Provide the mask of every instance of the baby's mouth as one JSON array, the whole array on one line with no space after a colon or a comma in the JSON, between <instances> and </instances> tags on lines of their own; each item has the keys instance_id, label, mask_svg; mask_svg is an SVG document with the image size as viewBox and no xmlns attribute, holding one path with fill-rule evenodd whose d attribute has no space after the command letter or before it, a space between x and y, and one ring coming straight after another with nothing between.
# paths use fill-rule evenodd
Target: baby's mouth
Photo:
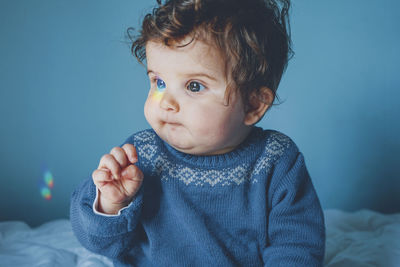
<instances>
[{"instance_id":1,"label":"baby's mouth","mask_svg":"<svg viewBox=\"0 0 400 267\"><path fill-rule=\"evenodd\" d=\"M182 125L178 123L168 123L166 124L175 128L176 127L178 127Z\"/></svg>"},{"instance_id":2,"label":"baby's mouth","mask_svg":"<svg viewBox=\"0 0 400 267\"><path fill-rule=\"evenodd\" d=\"M181 126L182 124L177 122L171 121L162 121L162 124L166 125L175 126Z\"/></svg>"}]
</instances>

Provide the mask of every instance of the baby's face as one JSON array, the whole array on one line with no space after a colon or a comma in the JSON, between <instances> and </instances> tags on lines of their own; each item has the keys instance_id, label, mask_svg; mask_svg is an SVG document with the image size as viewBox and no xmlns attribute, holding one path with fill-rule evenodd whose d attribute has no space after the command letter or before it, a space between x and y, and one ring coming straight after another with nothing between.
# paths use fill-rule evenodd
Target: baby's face
<instances>
[{"instance_id":1,"label":"baby's face","mask_svg":"<svg viewBox=\"0 0 400 267\"><path fill-rule=\"evenodd\" d=\"M244 123L245 114L240 94L232 93L228 106L225 97L225 91L227 87L227 82L225 76L225 65L216 48L200 41L195 41L185 47L176 48L172 46L168 47L161 43L148 42L146 46L146 55L148 71L151 86L144 109L146 119L159 136L177 150L190 154L203 155L222 154L230 151L240 144L250 131L250 127ZM181 43L186 43L188 39Z\"/></svg>"}]
</instances>

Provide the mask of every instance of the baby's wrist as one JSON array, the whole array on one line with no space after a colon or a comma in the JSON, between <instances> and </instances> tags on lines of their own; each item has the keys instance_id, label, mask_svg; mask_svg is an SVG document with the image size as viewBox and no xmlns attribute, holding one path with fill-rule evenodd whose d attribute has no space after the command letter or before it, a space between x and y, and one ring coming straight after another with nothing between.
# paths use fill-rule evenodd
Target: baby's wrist
<instances>
[{"instance_id":1,"label":"baby's wrist","mask_svg":"<svg viewBox=\"0 0 400 267\"><path fill-rule=\"evenodd\" d=\"M99 197L98 201L98 205L97 208L99 212L112 215L116 215L121 209L129 205L130 201L129 202L119 203L111 203L106 199Z\"/></svg>"}]
</instances>

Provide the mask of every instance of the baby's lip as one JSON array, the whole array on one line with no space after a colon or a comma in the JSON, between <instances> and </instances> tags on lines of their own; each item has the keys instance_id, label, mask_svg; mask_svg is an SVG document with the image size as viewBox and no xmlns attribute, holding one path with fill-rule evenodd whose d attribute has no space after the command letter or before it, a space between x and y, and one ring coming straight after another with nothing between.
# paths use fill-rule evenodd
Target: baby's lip
<instances>
[{"instance_id":1,"label":"baby's lip","mask_svg":"<svg viewBox=\"0 0 400 267\"><path fill-rule=\"evenodd\" d=\"M180 120L178 120L169 114L161 114L159 118L160 120L163 124L167 124L175 126L181 125L183 124L178 121Z\"/></svg>"},{"instance_id":2,"label":"baby's lip","mask_svg":"<svg viewBox=\"0 0 400 267\"><path fill-rule=\"evenodd\" d=\"M176 121L168 120L163 120L162 121L164 124L177 125L175 126L180 125L182 124Z\"/></svg>"},{"instance_id":3,"label":"baby's lip","mask_svg":"<svg viewBox=\"0 0 400 267\"><path fill-rule=\"evenodd\" d=\"M181 123L168 121L164 121L165 124L168 124L176 126L181 125Z\"/></svg>"}]
</instances>

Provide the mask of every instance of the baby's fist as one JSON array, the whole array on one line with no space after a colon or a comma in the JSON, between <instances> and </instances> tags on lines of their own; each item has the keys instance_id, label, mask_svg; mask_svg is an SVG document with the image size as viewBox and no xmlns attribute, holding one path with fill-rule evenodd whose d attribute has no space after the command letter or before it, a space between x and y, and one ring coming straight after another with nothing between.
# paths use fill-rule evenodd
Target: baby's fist
<instances>
[{"instance_id":1,"label":"baby's fist","mask_svg":"<svg viewBox=\"0 0 400 267\"><path fill-rule=\"evenodd\" d=\"M98 168L93 172L92 177L95 184L99 190L98 207L98 211L110 214L115 214L122 208L128 205L132 200L138 191L143 181L143 173L138 167L133 164L137 162L137 153L135 147L130 144L126 144L121 147L114 147L109 154L102 155Z\"/></svg>"}]
</instances>

